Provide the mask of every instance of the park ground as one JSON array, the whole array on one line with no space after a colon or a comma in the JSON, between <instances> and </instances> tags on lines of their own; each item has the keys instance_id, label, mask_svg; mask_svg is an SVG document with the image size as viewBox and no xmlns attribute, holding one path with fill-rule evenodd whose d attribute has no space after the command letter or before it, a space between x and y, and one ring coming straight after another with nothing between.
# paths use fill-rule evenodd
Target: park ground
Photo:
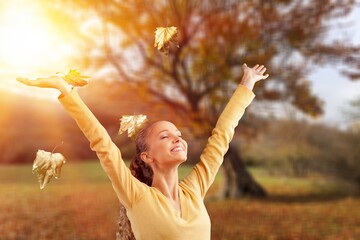
<instances>
[{"instance_id":1,"label":"park ground","mask_svg":"<svg viewBox=\"0 0 360 240\"><path fill-rule=\"evenodd\" d=\"M287 176L271 175L265 169L250 169L255 178L267 191L269 196L264 199L245 198L229 200L221 200L216 198L222 183L221 173L217 178L206 199L206 204L212 223L212 240L249 240L276 239L281 240L294 239L349 239L360 239L360 197L355 187L348 183L319 176L309 176L305 178L298 178ZM92 161L84 163L67 163L64 167L61 178L52 180L45 189L40 191L36 176L31 173L31 165L0 165L0 240L16 239L37 240L62 240L66 239L87 240L115 239L117 229L118 201L107 178L96 161ZM192 167L184 167L180 168L181 176L185 175Z\"/></svg>"}]
</instances>

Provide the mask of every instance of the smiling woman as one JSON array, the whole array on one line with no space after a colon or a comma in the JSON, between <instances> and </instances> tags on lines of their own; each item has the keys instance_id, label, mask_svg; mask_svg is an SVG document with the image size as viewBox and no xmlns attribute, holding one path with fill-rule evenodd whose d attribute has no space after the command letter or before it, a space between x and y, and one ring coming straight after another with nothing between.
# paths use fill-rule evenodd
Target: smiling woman
<instances>
[{"instance_id":1,"label":"smiling woman","mask_svg":"<svg viewBox=\"0 0 360 240\"><path fill-rule=\"evenodd\" d=\"M257 65L250 69L245 63L242 67L243 73L242 79L237 89L221 114L204 150L193 170L179 183L178 169L179 165L187 160L187 142L182 139L180 131L169 121L159 121L140 131L136 137L136 153L134 159L136 167L146 166L153 173L143 179L138 179L133 167L128 168L124 163L120 149L113 142L109 134L81 99L76 90L71 90L65 80L59 77L40 78L32 81L22 78L17 80L27 85L58 90L61 94L58 99L90 142L90 148L95 151L103 168L111 181L115 192L119 200L126 210L126 216L129 224L124 226L121 218L120 228L126 227L126 234L132 231L136 239L170 239L174 240L193 239L210 239L211 231L210 218L204 204L204 198L211 185L214 181L230 142L234 134L234 130L245 110L255 96L252 90L256 82L265 79L270 75L265 74L266 68L262 65ZM134 239L129 235L122 239Z\"/></svg>"}]
</instances>

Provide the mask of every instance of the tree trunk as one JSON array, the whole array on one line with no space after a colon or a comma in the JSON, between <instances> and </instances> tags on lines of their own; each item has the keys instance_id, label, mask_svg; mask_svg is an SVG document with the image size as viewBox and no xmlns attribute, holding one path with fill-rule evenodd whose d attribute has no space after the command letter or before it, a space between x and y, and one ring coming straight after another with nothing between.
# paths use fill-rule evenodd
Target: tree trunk
<instances>
[{"instance_id":1,"label":"tree trunk","mask_svg":"<svg viewBox=\"0 0 360 240\"><path fill-rule=\"evenodd\" d=\"M225 181L223 191L223 197L228 198L237 198L245 196L264 197L267 195L264 189L257 183L246 169L245 165L241 156L239 152L240 152L239 147L235 146L234 144L230 144L229 149L225 156L223 167L224 171L224 175Z\"/></svg>"}]
</instances>

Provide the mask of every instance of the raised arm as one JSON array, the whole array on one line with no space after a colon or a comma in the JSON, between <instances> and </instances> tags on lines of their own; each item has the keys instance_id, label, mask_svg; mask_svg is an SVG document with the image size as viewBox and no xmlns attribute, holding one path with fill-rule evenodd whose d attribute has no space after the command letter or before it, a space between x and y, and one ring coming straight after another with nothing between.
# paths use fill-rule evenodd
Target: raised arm
<instances>
[{"instance_id":1,"label":"raised arm","mask_svg":"<svg viewBox=\"0 0 360 240\"><path fill-rule=\"evenodd\" d=\"M81 99L75 90L71 90L71 87L60 77L55 76L47 78L41 78L34 80L30 80L22 78L17 79L18 81L30 86L35 86L45 88L53 88L58 89L61 93L59 100L70 115L76 122L81 130L87 138L89 140L91 149L96 152L101 164L111 181L115 191L118 197L123 204L127 208L131 207L132 202L136 201L140 194L144 194L146 186L131 175L130 171L123 162L120 151L116 145L112 141L105 128L103 127Z\"/></svg>"},{"instance_id":2,"label":"raised arm","mask_svg":"<svg viewBox=\"0 0 360 240\"><path fill-rule=\"evenodd\" d=\"M183 183L191 188L196 192L200 193L202 198L204 197L211 184L212 184L217 173L223 161L223 158L228 149L230 141L233 139L234 131L244 113L246 108L252 101L255 96L252 91L255 84L257 82L268 77L268 74L264 75L266 68L262 65L257 65L250 69L245 63L242 67L244 73L239 86L231 98L220 116L214 129L213 130L206 146L200 157L200 162L196 165L191 173L184 179Z\"/></svg>"}]
</instances>

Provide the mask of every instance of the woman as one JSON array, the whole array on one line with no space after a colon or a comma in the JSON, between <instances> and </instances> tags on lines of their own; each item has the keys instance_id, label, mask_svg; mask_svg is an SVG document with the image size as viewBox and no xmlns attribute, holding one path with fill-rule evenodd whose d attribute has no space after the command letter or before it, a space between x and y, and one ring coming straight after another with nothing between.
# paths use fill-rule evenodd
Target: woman
<instances>
[{"instance_id":1,"label":"woman","mask_svg":"<svg viewBox=\"0 0 360 240\"><path fill-rule=\"evenodd\" d=\"M162 240L198 239L202 240L210 239L210 219L206 210L203 200L207 191L214 180L234 133L234 130L245 110L254 97L252 90L255 83L269 76L265 75L266 68L262 65L249 68L245 63L242 67L244 73L239 86L220 116L216 125L201 156L200 161L186 178L178 183L178 166L187 160L187 153L188 147L186 141L181 137L181 133L174 124L166 121L156 122L141 131L137 137L136 144L138 164L150 167L153 175L145 176L146 181L149 176L152 180L146 184L133 176L122 160L121 153L106 131L80 98L62 78L57 76L46 78L42 78L32 81L25 79L17 79L22 83L33 86L58 89L61 93L59 100L64 107L77 123L79 127L90 142L91 149L96 152L101 164L111 181L117 196L126 209L135 238L139 240L143 239Z\"/></svg>"}]
</instances>

